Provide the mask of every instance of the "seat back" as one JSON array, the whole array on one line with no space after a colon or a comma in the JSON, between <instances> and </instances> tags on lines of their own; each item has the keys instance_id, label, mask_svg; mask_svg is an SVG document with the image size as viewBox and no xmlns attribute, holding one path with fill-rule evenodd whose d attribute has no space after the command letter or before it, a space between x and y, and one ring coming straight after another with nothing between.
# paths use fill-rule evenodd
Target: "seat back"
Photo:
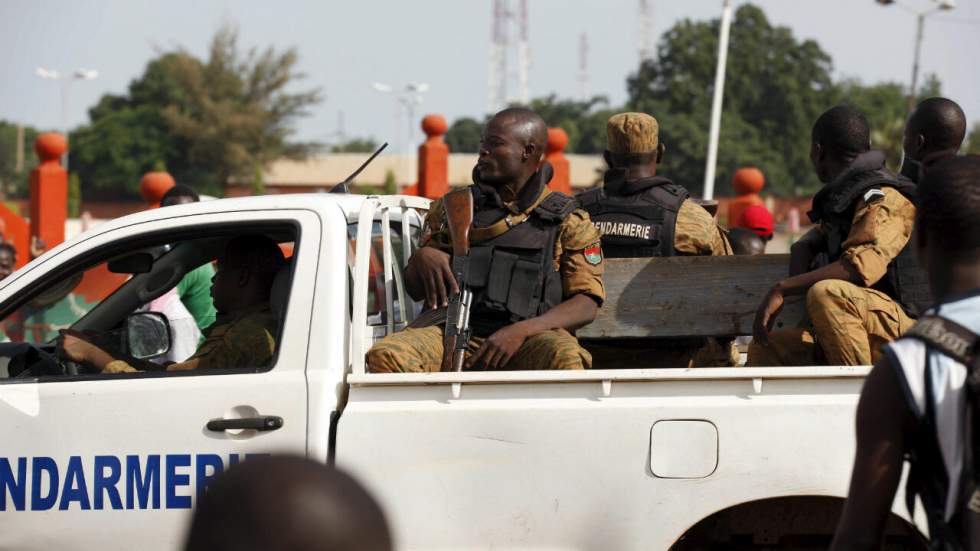
<instances>
[{"instance_id":1,"label":"seat back","mask_svg":"<svg viewBox=\"0 0 980 551\"><path fill-rule=\"evenodd\" d=\"M281 326L286 311L291 283L293 263L290 258L279 270L274 279L270 292L270 308Z\"/></svg>"}]
</instances>

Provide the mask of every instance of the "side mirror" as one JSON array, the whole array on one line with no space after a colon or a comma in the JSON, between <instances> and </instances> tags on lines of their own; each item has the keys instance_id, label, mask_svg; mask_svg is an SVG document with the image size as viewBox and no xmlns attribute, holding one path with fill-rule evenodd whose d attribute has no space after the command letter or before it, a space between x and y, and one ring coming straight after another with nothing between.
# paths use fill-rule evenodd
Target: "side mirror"
<instances>
[{"instance_id":1,"label":"side mirror","mask_svg":"<svg viewBox=\"0 0 980 551\"><path fill-rule=\"evenodd\" d=\"M171 346L171 334L169 322L165 315L157 312L142 312L132 314L126 318L124 337L129 355L139 359L148 359L167 353Z\"/></svg>"},{"instance_id":2,"label":"side mirror","mask_svg":"<svg viewBox=\"0 0 980 551\"><path fill-rule=\"evenodd\" d=\"M138 252L112 259L106 264L109 272L117 274L137 274L148 273L152 270L154 259L150 253L146 252Z\"/></svg>"}]
</instances>

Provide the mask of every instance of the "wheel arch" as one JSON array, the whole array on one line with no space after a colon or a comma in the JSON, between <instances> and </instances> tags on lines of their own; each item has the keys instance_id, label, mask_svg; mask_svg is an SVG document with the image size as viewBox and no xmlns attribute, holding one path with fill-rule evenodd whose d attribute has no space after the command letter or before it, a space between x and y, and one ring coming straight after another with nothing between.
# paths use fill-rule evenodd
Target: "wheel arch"
<instances>
[{"instance_id":1,"label":"wheel arch","mask_svg":"<svg viewBox=\"0 0 980 551\"><path fill-rule=\"evenodd\" d=\"M771 497L739 503L717 511L692 524L670 547L674 550L702 549L706 547L731 549L776 548L798 549L803 548L826 549L830 544L845 501L842 497L822 495L787 495ZM884 535L884 549L907 549L924 551L928 549L927 541L914 525L890 511Z\"/></svg>"}]
</instances>

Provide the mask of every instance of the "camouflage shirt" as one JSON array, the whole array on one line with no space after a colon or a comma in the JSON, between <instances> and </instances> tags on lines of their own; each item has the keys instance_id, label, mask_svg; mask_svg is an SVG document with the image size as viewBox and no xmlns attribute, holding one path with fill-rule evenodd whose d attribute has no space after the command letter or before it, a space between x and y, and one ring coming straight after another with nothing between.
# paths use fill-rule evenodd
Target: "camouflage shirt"
<instances>
[{"instance_id":1,"label":"camouflage shirt","mask_svg":"<svg viewBox=\"0 0 980 551\"><path fill-rule=\"evenodd\" d=\"M591 221L587 212L581 209L576 209L566 217L560 226L554 253L554 264L561 274L564 300L581 293L588 295L601 305L606 297L602 280L603 266L600 244L600 234ZM436 199L430 206L425 222L421 245L437 248L448 253L452 250L445 218L445 212L441 199ZM516 213L516 198L504 197L504 206ZM542 188L541 194L551 193L547 188Z\"/></svg>"},{"instance_id":2,"label":"camouflage shirt","mask_svg":"<svg viewBox=\"0 0 980 551\"><path fill-rule=\"evenodd\" d=\"M714 219L704 208L689 199L685 199L678 210L675 228L674 247L677 252L683 255L707 256L712 255L731 255L732 251L729 243L723 231L719 228Z\"/></svg>"},{"instance_id":3,"label":"camouflage shirt","mask_svg":"<svg viewBox=\"0 0 980 551\"><path fill-rule=\"evenodd\" d=\"M270 364L275 351L277 323L268 303L262 303L246 310L231 319L223 319L220 315L215 323L204 332L205 339L193 356L184 362L171 364L167 367L167 371L177 371L197 369L225 369L266 367ZM110 373L139 371L121 359L108 363L103 372Z\"/></svg>"},{"instance_id":4,"label":"camouflage shirt","mask_svg":"<svg viewBox=\"0 0 980 551\"><path fill-rule=\"evenodd\" d=\"M876 197L869 202L861 202L855 210L850 231L841 246L843 250L841 260L850 265L861 278L866 286L872 286L884 276L890 263L899 255L909 241L914 226L915 206L896 189L889 187L882 187L883 195Z\"/></svg>"}]
</instances>

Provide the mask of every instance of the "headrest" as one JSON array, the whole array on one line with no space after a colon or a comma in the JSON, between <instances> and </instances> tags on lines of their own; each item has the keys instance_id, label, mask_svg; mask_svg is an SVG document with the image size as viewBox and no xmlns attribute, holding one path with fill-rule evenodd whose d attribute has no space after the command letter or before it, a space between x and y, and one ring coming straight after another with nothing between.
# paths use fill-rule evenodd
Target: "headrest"
<instances>
[{"instance_id":1,"label":"headrest","mask_svg":"<svg viewBox=\"0 0 980 551\"><path fill-rule=\"evenodd\" d=\"M272 311L276 316L281 318L285 311L289 294L293 265L292 259L289 259L279 270L273 281L270 292L270 307Z\"/></svg>"}]
</instances>

